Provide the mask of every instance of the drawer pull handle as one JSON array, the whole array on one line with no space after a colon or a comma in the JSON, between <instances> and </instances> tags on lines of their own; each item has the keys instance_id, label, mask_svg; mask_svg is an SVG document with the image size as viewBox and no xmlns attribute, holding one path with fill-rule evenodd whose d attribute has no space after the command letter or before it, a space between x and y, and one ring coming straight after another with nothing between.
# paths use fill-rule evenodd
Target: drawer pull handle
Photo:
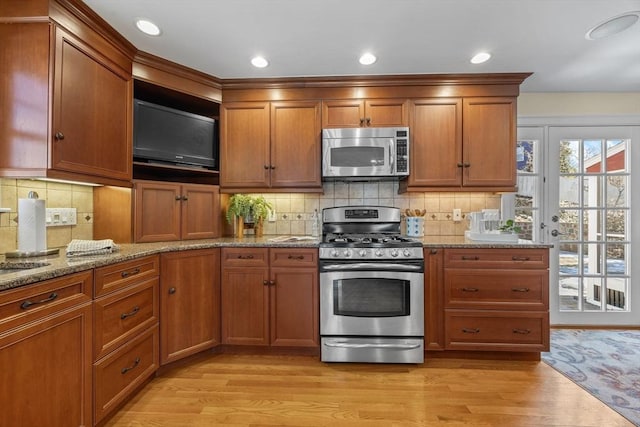
<instances>
[{"instance_id":1,"label":"drawer pull handle","mask_svg":"<svg viewBox=\"0 0 640 427\"><path fill-rule=\"evenodd\" d=\"M464 260L478 260L481 258L477 256L462 256L461 259Z\"/></svg>"},{"instance_id":2,"label":"drawer pull handle","mask_svg":"<svg viewBox=\"0 0 640 427\"><path fill-rule=\"evenodd\" d=\"M480 290L477 288L468 288L466 287L461 289L463 290L461 291L466 292L477 292Z\"/></svg>"},{"instance_id":3,"label":"drawer pull handle","mask_svg":"<svg viewBox=\"0 0 640 427\"><path fill-rule=\"evenodd\" d=\"M140 268L136 268L130 271L125 271L121 272L121 277L124 278L129 277L127 276L135 275L140 273Z\"/></svg>"},{"instance_id":4,"label":"drawer pull handle","mask_svg":"<svg viewBox=\"0 0 640 427\"><path fill-rule=\"evenodd\" d=\"M174 294L176 293L176 289L175 287L171 287L170 289L169 287L168 293L170 294Z\"/></svg>"},{"instance_id":5,"label":"drawer pull handle","mask_svg":"<svg viewBox=\"0 0 640 427\"><path fill-rule=\"evenodd\" d=\"M121 319L122 320L123 320L129 317L136 315L139 311L140 310L139 306L135 306L131 312L127 313L122 313L120 317Z\"/></svg>"},{"instance_id":6,"label":"drawer pull handle","mask_svg":"<svg viewBox=\"0 0 640 427\"><path fill-rule=\"evenodd\" d=\"M53 292L48 297L44 299L39 301L35 301L25 300L20 306L21 309L27 309L33 305L42 304L50 302L54 300L58 297L57 293Z\"/></svg>"},{"instance_id":7,"label":"drawer pull handle","mask_svg":"<svg viewBox=\"0 0 640 427\"><path fill-rule=\"evenodd\" d=\"M252 259L255 257L252 255L238 255L237 259Z\"/></svg>"},{"instance_id":8,"label":"drawer pull handle","mask_svg":"<svg viewBox=\"0 0 640 427\"><path fill-rule=\"evenodd\" d=\"M511 331L515 334L519 334L526 335L531 333L531 330L527 329L518 329L516 328Z\"/></svg>"},{"instance_id":9,"label":"drawer pull handle","mask_svg":"<svg viewBox=\"0 0 640 427\"><path fill-rule=\"evenodd\" d=\"M438 253L438 250L436 249L431 249L430 252L430 254L434 255Z\"/></svg>"},{"instance_id":10,"label":"drawer pull handle","mask_svg":"<svg viewBox=\"0 0 640 427\"><path fill-rule=\"evenodd\" d=\"M132 370L138 366L141 360L140 357L137 357L134 361L134 362L130 367L126 367L121 369L121 374L123 374L123 375Z\"/></svg>"},{"instance_id":11,"label":"drawer pull handle","mask_svg":"<svg viewBox=\"0 0 640 427\"><path fill-rule=\"evenodd\" d=\"M514 261L529 261L530 259L530 257L513 256L512 259Z\"/></svg>"},{"instance_id":12,"label":"drawer pull handle","mask_svg":"<svg viewBox=\"0 0 640 427\"><path fill-rule=\"evenodd\" d=\"M288 259L293 260L304 260L305 257L302 255L290 255L289 254Z\"/></svg>"},{"instance_id":13,"label":"drawer pull handle","mask_svg":"<svg viewBox=\"0 0 640 427\"><path fill-rule=\"evenodd\" d=\"M525 293L530 291L530 289L528 288L512 288L513 293L514 292L518 292Z\"/></svg>"},{"instance_id":14,"label":"drawer pull handle","mask_svg":"<svg viewBox=\"0 0 640 427\"><path fill-rule=\"evenodd\" d=\"M463 328L462 331L464 333L472 334L476 334L480 332L481 331L477 328Z\"/></svg>"}]
</instances>

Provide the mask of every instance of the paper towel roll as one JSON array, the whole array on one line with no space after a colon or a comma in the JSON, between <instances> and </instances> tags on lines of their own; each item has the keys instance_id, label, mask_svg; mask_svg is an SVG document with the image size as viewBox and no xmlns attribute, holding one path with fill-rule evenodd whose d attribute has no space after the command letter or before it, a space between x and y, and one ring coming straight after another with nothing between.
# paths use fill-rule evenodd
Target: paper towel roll
<instances>
[{"instance_id":1,"label":"paper towel roll","mask_svg":"<svg viewBox=\"0 0 640 427\"><path fill-rule=\"evenodd\" d=\"M18 250L22 252L36 252L47 250L46 233L46 216L45 201L40 199L32 198L18 200Z\"/></svg>"}]
</instances>

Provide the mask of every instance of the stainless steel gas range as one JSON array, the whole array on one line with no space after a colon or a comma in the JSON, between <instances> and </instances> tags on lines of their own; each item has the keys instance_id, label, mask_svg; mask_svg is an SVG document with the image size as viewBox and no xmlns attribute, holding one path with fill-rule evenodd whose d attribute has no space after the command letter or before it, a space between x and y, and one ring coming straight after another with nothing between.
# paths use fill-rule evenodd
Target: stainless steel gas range
<instances>
[{"instance_id":1,"label":"stainless steel gas range","mask_svg":"<svg viewBox=\"0 0 640 427\"><path fill-rule=\"evenodd\" d=\"M350 206L323 209L323 236L319 251L320 269L320 309L321 361L332 362L422 363L424 359L424 261L422 243L405 238L400 233L400 210L396 208L375 206Z\"/></svg>"}]
</instances>

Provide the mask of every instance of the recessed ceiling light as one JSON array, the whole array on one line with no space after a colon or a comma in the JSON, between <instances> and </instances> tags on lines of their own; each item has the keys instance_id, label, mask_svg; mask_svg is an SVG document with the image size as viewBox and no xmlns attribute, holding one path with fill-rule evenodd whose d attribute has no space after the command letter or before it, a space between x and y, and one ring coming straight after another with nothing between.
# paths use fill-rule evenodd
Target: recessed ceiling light
<instances>
[{"instance_id":1,"label":"recessed ceiling light","mask_svg":"<svg viewBox=\"0 0 640 427\"><path fill-rule=\"evenodd\" d=\"M479 64L483 63L487 61L491 58L491 54L490 54L486 52L479 52L471 58L470 62L474 64Z\"/></svg>"},{"instance_id":2,"label":"recessed ceiling light","mask_svg":"<svg viewBox=\"0 0 640 427\"><path fill-rule=\"evenodd\" d=\"M268 67L269 63L265 58L260 56L257 56L253 58L252 57L251 62L254 67L261 68Z\"/></svg>"},{"instance_id":3,"label":"recessed ceiling light","mask_svg":"<svg viewBox=\"0 0 640 427\"><path fill-rule=\"evenodd\" d=\"M636 11L632 12L628 12L611 18L606 21L599 24L592 28L586 33L585 38L589 40L595 40L607 37L621 32L627 29L636 23L640 18L640 12Z\"/></svg>"},{"instance_id":4,"label":"recessed ceiling light","mask_svg":"<svg viewBox=\"0 0 640 427\"><path fill-rule=\"evenodd\" d=\"M161 32L159 27L154 23L146 19L138 19L136 22L136 27L142 32L148 35L154 36L158 36Z\"/></svg>"},{"instance_id":5,"label":"recessed ceiling light","mask_svg":"<svg viewBox=\"0 0 640 427\"><path fill-rule=\"evenodd\" d=\"M376 62L377 61L377 57L371 53L366 52L359 59L360 64L365 65L370 65Z\"/></svg>"}]
</instances>

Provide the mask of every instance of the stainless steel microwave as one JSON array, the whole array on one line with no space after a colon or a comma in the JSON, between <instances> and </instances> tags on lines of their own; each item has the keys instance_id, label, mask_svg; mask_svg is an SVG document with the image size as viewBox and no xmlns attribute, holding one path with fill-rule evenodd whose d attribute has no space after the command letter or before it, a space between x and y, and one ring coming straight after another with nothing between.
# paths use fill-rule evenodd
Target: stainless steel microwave
<instances>
[{"instance_id":1,"label":"stainless steel microwave","mask_svg":"<svg viewBox=\"0 0 640 427\"><path fill-rule=\"evenodd\" d=\"M322 171L323 179L343 179L347 180L404 177L409 175L409 152L410 136L408 127L370 128L346 128L324 129L322 140Z\"/></svg>"}]
</instances>

